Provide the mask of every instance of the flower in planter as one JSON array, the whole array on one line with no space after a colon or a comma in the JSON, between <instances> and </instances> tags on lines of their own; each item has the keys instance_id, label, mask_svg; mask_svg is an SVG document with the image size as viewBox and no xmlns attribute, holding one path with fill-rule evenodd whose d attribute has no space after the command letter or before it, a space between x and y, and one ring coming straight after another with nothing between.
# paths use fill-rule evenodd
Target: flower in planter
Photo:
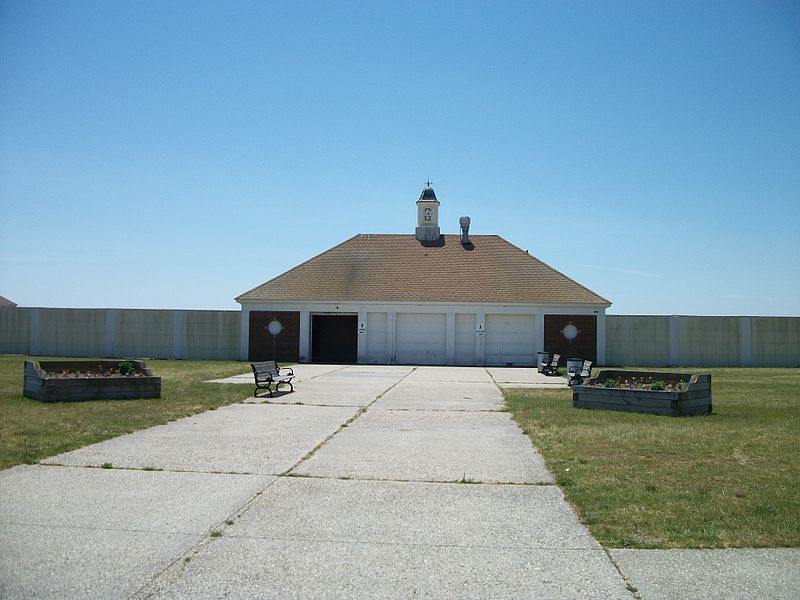
<instances>
[{"instance_id":1,"label":"flower in planter","mask_svg":"<svg viewBox=\"0 0 800 600\"><path fill-rule=\"evenodd\" d=\"M119 364L119 373L124 376L131 375L135 374L135 366L132 362L128 361L124 361Z\"/></svg>"}]
</instances>

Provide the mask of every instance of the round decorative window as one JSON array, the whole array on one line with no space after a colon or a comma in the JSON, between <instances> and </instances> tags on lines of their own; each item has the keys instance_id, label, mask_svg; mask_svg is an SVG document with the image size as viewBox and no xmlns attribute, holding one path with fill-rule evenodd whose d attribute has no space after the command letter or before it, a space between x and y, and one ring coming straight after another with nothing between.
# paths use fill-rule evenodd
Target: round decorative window
<instances>
[{"instance_id":1,"label":"round decorative window","mask_svg":"<svg viewBox=\"0 0 800 600\"><path fill-rule=\"evenodd\" d=\"M267 330L271 335L276 336L282 332L283 328L281 323L277 320L273 319L266 327Z\"/></svg>"},{"instance_id":2,"label":"round decorative window","mask_svg":"<svg viewBox=\"0 0 800 600\"><path fill-rule=\"evenodd\" d=\"M562 335L568 340L572 341L578 336L579 332L578 328L574 324L570 322L561 330Z\"/></svg>"}]
</instances>

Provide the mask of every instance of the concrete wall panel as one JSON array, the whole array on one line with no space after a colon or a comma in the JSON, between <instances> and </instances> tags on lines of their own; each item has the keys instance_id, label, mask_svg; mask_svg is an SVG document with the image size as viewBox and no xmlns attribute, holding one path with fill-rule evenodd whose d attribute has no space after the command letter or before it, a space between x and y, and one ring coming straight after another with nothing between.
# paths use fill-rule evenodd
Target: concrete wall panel
<instances>
[{"instance_id":1,"label":"concrete wall panel","mask_svg":"<svg viewBox=\"0 0 800 600\"><path fill-rule=\"evenodd\" d=\"M698 366L707 367L738 366L740 362L740 317L679 316L678 366Z\"/></svg>"},{"instance_id":2,"label":"concrete wall panel","mask_svg":"<svg viewBox=\"0 0 800 600\"><path fill-rule=\"evenodd\" d=\"M0 353L9 354L27 354L29 350L30 322L31 318L31 309L27 308L0 308Z\"/></svg>"},{"instance_id":3,"label":"concrete wall panel","mask_svg":"<svg viewBox=\"0 0 800 600\"><path fill-rule=\"evenodd\" d=\"M606 363L610 365L665 366L669 363L669 316L648 316L606 315Z\"/></svg>"},{"instance_id":4,"label":"concrete wall panel","mask_svg":"<svg viewBox=\"0 0 800 600\"><path fill-rule=\"evenodd\" d=\"M116 343L117 353L120 357L153 358L172 358L172 343L173 311L167 310L149 310L127 309L118 311L117 318Z\"/></svg>"},{"instance_id":5,"label":"concrete wall panel","mask_svg":"<svg viewBox=\"0 0 800 600\"><path fill-rule=\"evenodd\" d=\"M96 356L238 360L240 351L241 311L191 311L169 310L27 308L0 309L0 353L79 357Z\"/></svg>"},{"instance_id":6,"label":"concrete wall panel","mask_svg":"<svg viewBox=\"0 0 800 600\"><path fill-rule=\"evenodd\" d=\"M40 335L39 354L47 356L60 356L103 357L105 350L105 311L101 309L55 309L33 309L39 311L39 329Z\"/></svg>"},{"instance_id":7,"label":"concrete wall panel","mask_svg":"<svg viewBox=\"0 0 800 600\"><path fill-rule=\"evenodd\" d=\"M193 359L237 360L239 355L241 331L240 326L241 313L237 311L185 311L182 342L182 358Z\"/></svg>"},{"instance_id":8,"label":"concrete wall panel","mask_svg":"<svg viewBox=\"0 0 800 600\"><path fill-rule=\"evenodd\" d=\"M752 317L751 321L752 335L752 366L767 367L800 367L800 318L792 317Z\"/></svg>"}]
</instances>

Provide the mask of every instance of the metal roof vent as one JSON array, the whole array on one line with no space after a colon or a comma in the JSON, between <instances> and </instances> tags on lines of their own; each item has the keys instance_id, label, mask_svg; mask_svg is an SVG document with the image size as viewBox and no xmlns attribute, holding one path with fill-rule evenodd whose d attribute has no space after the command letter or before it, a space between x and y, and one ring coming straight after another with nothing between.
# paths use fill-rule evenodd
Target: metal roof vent
<instances>
[{"instance_id":1,"label":"metal roof vent","mask_svg":"<svg viewBox=\"0 0 800 600\"><path fill-rule=\"evenodd\" d=\"M471 221L469 216L464 216L459 219L459 223L461 228L461 243L466 246L470 244L469 237L469 229Z\"/></svg>"}]
</instances>

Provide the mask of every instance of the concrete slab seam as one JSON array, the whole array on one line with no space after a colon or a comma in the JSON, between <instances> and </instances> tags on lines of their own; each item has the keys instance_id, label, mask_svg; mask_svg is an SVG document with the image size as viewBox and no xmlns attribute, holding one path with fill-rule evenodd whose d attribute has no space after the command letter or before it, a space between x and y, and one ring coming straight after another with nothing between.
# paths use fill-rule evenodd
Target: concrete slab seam
<instances>
[{"instance_id":1,"label":"concrete slab seam","mask_svg":"<svg viewBox=\"0 0 800 600\"><path fill-rule=\"evenodd\" d=\"M502 389L494 377L489 369L485 367L483 367L484 370L487 374L491 380L492 382L501 394L502 396L503 391ZM505 398L504 395L503 398Z\"/></svg>"},{"instance_id":2,"label":"concrete slab seam","mask_svg":"<svg viewBox=\"0 0 800 600\"><path fill-rule=\"evenodd\" d=\"M337 369L333 369L333 370L322 373L320 373L317 375L312 376L306 379L306 381L309 381L318 377L320 377L324 375L327 375L341 371L349 367L351 365L343 365Z\"/></svg>"},{"instance_id":3,"label":"concrete slab seam","mask_svg":"<svg viewBox=\"0 0 800 600\"><path fill-rule=\"evenodd\" d=\"M344 370L351 365L343 365L337 369L333 369L332 371L326 371L323 373L318 373L317 375L313 375L306 379L301 380L303 381L310 381L318 377L322 377L324 375L329 375L332 373L337 373ZM298 363L293 364L288 366L289 369L296 367ZM250 375L252 373L245 373L246 375Z\"/></svg>"},{"instance_id":4,"label":"concrete slab seam","mask_svg":"<svg viewBox=\"0 0 800 600\"><path fill-rule=\"evenodd\" d=\"M607 548L601 545L602 549L616 570L617 570L626 586L627 589L635 600L643 600L637 588L633 584L632 580L624 573L618 563Z\"/></svg>"},{"instance_id":5,"label":"concrete slab seam","mask_svg":"<svg viewBox=\"0 0 800 600\"><path fill-rule=\"evenodd\" d=\"M505 393L504 395L503 389L495 379L491 372L487 367L483 367L486 372L497 389L501 395L503 399L503 403L501 408L497 409L497 412L510 412L506 402Z\"/></svg>"},{"instance_id":6,"label":"concrete slab seam","mask_svg":"<svg viewBox=\"0 0 800 600\"><path fill-rule=\"evenodd\" d=\"M454 484L463 485L511 486L528 487L558 487L555 483L549 482L530 482L508 481L484 481L468 479L444 480L416 479L378 478L374 478L354 476L332 476L304 473L293 473L289 472L273 476L277 478L295 478L329 480L353 481L376 482L403 483L420 483L441 484L450 485Z\"/></svg>"},{"instance_id":7,"label":"concrete slab seam","mask_svg":"<svg viewBox=\"0 0 800 600\"><path fill-rule=\"evenodd\" d=\"M203 548L224 535L224 531L235 524L235 518L240 518L257 498L277 482L277 477L245 501L239 508L226 518L212 525L207 534L203 534L198 541L159 571L153 574L130 598L147 598L155 592L157 581L170 570L178 569L173 582L178 580L183 574L187 565L190 561L192 556L196 555ZM214 535L215 531L219 535Z\"/></svg>"},{"instance_id":8,"label":"concrete slab seam","mask_svg":"<svg viewBox=\"0 0 800 600\"><path fill-rule=\"evenodd\" d=\"M288 475L296 468L305 461L310 458L326 444L337 434L354 422L362 415L376 402L400 383L415 371L415 366L411 371L391 385L391 386L378 395L368 404L360 408L355 414L304 456L295 464L278 476L284 476Z\"/></svg>"},{"instance_id":9,"label":"concrete slab seam","mask_svg":"<svg viewBox=\"0 0 800 600\"><path fill-rule=\"evenodd\" d=\"M222 475L272 475L272 474L238 471L203 471L184 469L145 467L137 467L115 466L110 463L105 463L111 466L93 465L77 465L50 462L46 463L39 463L30 466L47 468L45 467L84 469L116 470L125 471L157 472L199 474Z\"/></svg>"},{"instance_id":10,"label":"concrete slab seam","mask_svg":"<svg viewBox=\"0 0 800 600\"><path fill-rule=\"evenodd\" d=\"M174 534L179 535L195 536L201 538L206 537L206 534L199 534L196 532L172 530L166 531L158 529L120 528L108 527L98 527L75 525L47 524L39 523L17 522L4 520L0 520L0 525L6 525L30 528L65 530L92 531L120 532L129 533L149 533L170 535Z\"/></svg>"},{"instance_id":11,"label":"concrete slab seam","mask_svg":"<svg viewBox=\"0 0 800 600\"><path fill-rule=\"evenodd\" d=\"M504 406L496 409L483 408L473 409L455 409L417 408L379 408L379 410L390 412L424 412L439 411L444 412L467 413L494 412L509 412Z\"/></svg>"},{"instance_id":12,"label":"concrete slab seam","mask_svg":"<svg viewBox=\"0 0 800 600\"><path fill-rule=\"evenodd\" d=\"M247 402L250 400L261 400L261 397L252 396L240 402L241 404L256 405L267 405L290 406L304 406L327 407L333 406L340 407L344 407L361 408L362 406L358 404L338 404L334 405L328 404L317 404L305 402L278 402L267 400L256 402Z\"/></svg>"},{"instance_id":13,"label":"concrete slab seam","mask_svg":"<svg viewBox=\"0 0 800 600\"><path fill-rule=\"evenodd\" d=\"M551 550L555 549L588 554L600 554L604 552L601 548L570 547L563 545L554 546L534 545L498 545L442 543L428 542L423 543L392 541L384 541L349 539L330 539L313 537L295 536L240 535L230 536L240 540L262 540L284 542L298 542L328 544L343 544L363 546L418 548L450 548L455 549L466 548L486 550ZM642 599L636 596L636 600Z\"/></svg>"},{"instance_id":14,"label":"concrete slab seam","mask_svg":"<svg viewBox=\"0 0 800 600\"><path fill-rule=\"evenodd\" d=\"M240 506L237 510L233 511L233 514L212 526L210 530L211 532L223 530L233 525L233 521L232 517L240 518L248 509L252 505L253 501L269 489L273 485L277 482L277 478L275 478L264 487L255 493Z\"/></svg>"},{"instance_id":15,"label":"concrete slab seam","mask_svg":"<svg viewBox=\"0 0 800 600\"><path fill-rule=\"evenodd\" d=\"M150 598L158 592L160 588L167 588L180 580L183 576L188 565L193 557L198 555L202 550L216 539L208 536L203 536L197 543L193 545L185 552L177 557L162 569L153 575L135 592L129 598L129 600L142 599ZM159 583L168 577L168 581L165 585Z\"/></svg>"}]
</instances>

